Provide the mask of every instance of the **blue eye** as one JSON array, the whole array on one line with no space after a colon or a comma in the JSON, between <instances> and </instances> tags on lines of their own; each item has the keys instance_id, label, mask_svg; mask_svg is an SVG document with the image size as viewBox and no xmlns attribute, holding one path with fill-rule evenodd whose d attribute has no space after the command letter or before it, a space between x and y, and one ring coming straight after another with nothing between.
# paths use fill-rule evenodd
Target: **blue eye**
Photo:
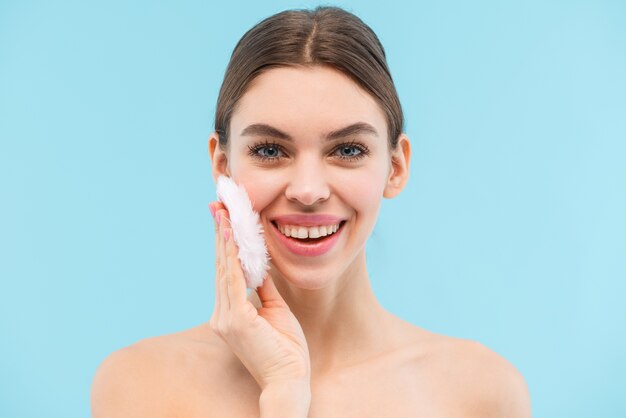
<instances>
[{"instance_id":1,"label":"blue eye","mask_svg":"<svg viewBox=\"0 0 626 418\"><path fill-rule=\"evenodd\" d=\"M257 152L261 157L268 158L275 158L277 157L279 153L279 149L277 147L271 146L267 146L263 147L260 147L257 151Z\"/></svg>"},{"instance_id":2,"label":"blue eye","mask_svg":"<svg viewBox=\"0 0 626 418\"><path fill-rule=\"evenodd\" d=\"M281 152L279 145L266 142L265 143L257 144L253 146L249 146L249 154L254 158L259 159L263 161L272 160L270 161L277 160L281 157L279 155Z\"/></svg>"},{"instance_id":3,"label":"blue eye","mask_svg":"<svg viewBox=\"0 0 626 418\"><path fill-rule=\"evenodd\" d=\"M362 158L364 151L362 147L350 144L345 144L338 147L337 150L339 153L340 158L345 159L355 159Z\"/></svg>"},{"instance_id":4,"label":"blue eye","mask_svg":"<svg viewBox=\"0 0 626 418\"><path fill-rule=\"evenodd\" d=\"M334 154L343 160L350 160L354 161L362 158L369 154L369 151L365 145L353 143L348 144L342 144L335 148Z\"/></svg>"}]
</instances>

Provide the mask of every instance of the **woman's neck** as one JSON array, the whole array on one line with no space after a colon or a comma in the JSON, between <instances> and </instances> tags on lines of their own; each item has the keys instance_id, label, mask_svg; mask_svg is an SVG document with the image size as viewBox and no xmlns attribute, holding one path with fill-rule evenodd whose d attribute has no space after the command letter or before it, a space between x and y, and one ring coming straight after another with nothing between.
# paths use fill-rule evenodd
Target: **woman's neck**
<instances>
[{"instance_id":1,"label":"woman's neck","mask_svg":"<svg viewBox=\"0 0 626 418\"><path fill-rule=\"evenodd\" d=\"M346 271L330 285L319 289L302 289L295 286L275 271L270 272L279 291L302 327L307 340L313 371L322 372L358 362L363 357L367 357L374 353L384 351L390 345L390 334L395 330L391 325L394 317L380 305L371 287L365 261L365 252L363 250ZM255 292L251 292L249 299L258 307L260 303Z\"/></svg>"}]
</instances>

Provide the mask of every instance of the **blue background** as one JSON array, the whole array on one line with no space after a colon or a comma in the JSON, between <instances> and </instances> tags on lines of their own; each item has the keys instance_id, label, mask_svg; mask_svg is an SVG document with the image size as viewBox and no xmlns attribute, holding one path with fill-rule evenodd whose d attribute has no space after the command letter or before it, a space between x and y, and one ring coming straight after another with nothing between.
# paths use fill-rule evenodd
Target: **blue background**
<instances>
[{"instance_id":1,"label":"blue background","mask_svg":"<svg viewBox=\"0 0 626 418\"><path fill-rule=\"evenodd\" d=\"M407 321L439 333L478 340L510 360L524 375L530 387L534 417L626 417L626 308L623 301L626 290L626 5L621 1L444 1L422 2L336 1L371 25L383 42L402 103L413 148L410 184L399 198L384 201L380 219L368 244L368 259L373 285L383 305ZM208 321L213 310L213 234L208 204L214 196L207 146L217 94L230 53L240 36L260 19L286 8L316 6L316 2L169 2L1 1L0 6L0 417L88 417L89 391L95 369L109 353L146 337L174 332Z\"/></svg>"}]
</instances>

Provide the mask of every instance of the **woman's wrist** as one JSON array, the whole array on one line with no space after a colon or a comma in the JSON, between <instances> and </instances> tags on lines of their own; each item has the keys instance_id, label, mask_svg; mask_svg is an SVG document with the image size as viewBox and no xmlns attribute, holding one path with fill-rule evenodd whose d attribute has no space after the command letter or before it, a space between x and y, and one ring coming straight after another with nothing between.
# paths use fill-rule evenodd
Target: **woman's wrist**
<instances>
[{"instance_id":1,"label":"woman's wrist","mask_svg":"<svg viewBox=\"0 0 626 418\"><path fill-rule=\"evenodd\" d=\"M261 393L259 401L260 411L260 418L266 418L284 417L295 418L304 418L308 416L311 400L311 391L309 382L295 382L288 381L279 383L273 383L265 387Z\"/></svg>"}]
</instances>

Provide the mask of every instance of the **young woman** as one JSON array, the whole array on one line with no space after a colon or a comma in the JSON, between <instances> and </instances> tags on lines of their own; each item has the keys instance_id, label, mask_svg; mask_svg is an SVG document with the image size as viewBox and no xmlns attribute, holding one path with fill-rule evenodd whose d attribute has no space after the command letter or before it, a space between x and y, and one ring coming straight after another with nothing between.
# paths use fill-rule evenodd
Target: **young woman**
<instances>
[{"instance_id":1,"label":"young woman","mask_svg":"<svg viewBox=\"0 0 626 418\"><path fill-rule=\"evenodd\" d=\"M226 207L214 201L210 206L215 220L216 261L214 310L210 322L178 333L147 339L111 354L99 368L92 389L93 417L337 417L530 417L529 397L524 379L508 361L476 342L438 335L397 318L380 305L369 283L365 253L366 242L375 225L382 198L393 198L403 190L409 175L410 142L403 131L402 111L379 39L359 18L339 8L321 7L311 11L288 11L269 17L246 33L235 48L218 98L214 132L208 140L214 179L223 174L244 185L261 219L270 256L270 270L262 286L247 294Z\"/></svg>"}]
</instances>

